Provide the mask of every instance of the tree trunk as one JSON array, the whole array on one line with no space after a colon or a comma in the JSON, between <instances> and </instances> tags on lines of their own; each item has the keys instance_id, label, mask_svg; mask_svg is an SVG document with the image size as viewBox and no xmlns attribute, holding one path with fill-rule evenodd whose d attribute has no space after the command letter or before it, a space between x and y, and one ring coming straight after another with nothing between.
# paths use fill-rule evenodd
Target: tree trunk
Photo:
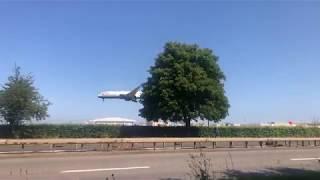
<instances>
[{"instance_id":1,"label":"tree trunk","mask_svg":"<svg viewBox=\"0 0 320 180\"><path fill-rule=\"evenodd\" d=\"M191 124L190 121L192 120L188 119L185 119L185 124L188 129L191 125L189 124Z\"/></svg>"},{"instance_id":2,"label":"tree trunk","mask_svg":"<svg viewBox=\"0 0 320 180\"><path fill-rule=\"evenodd\" d=\"M12 124L10 124L8 125L9 129L9 135L8 133L9 137L10 138L14 138L15 136L15 126Z\"/></svg>"}]
</instances>

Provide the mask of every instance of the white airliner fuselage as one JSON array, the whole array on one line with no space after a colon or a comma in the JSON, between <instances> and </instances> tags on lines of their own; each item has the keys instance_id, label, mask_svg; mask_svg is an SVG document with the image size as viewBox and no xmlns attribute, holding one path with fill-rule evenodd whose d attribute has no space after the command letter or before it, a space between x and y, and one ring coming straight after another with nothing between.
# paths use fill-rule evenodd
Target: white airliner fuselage
<instances>
[{"instance_id":1,"label":"white airliner fuselage","mask_svg":"<svg viewBox=\"0 0 320 180\"><path fill-rule=\"evenodd\" d=\"M105 91L98 94L98 98L105 99L123 99L128 101L132 101L136 102L140 97L142 93L139 89L141 87L138 87L131 91Z\"/></svg>"}]
</instances>

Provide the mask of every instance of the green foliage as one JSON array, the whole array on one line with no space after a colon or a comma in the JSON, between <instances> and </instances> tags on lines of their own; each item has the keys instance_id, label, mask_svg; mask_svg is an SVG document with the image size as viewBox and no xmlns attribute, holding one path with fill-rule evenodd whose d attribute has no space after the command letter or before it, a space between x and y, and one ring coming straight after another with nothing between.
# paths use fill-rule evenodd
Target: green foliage
<instances>
[{"instance_id":1,"label":"green foliage","mask_svg":"<svg viewBox=\"0 0 320 180\"><path fill-rule=\"evenodd\" d=\"M320 130L319 128L315 128L293 127L220 127L222 128L218 128L217 135L219 137L320 137ZM205 137L211 137L215 134L212 128L199 128L201 129L200 133L202 133L198 136Z\"/></svg>"},{"instance_id":2,"label":"green foliage","mask_svg":"<svg viewBox=\"0 0 320 180\"><path fill-rule=\"evenodd\" d=\"M112 126L94 125L73 125L69 124L55 125L39 124L41 125L22 125L14 128L14 134L10 133L10 127L5 125L0 126L0 138L96 138L115 137L119 137L119 132L120 128Z\"/></svg>"},{"instance_id":3,"label":"green foliage","mask_svg":"<svg viewBox=\"0 0 320 180\"><path fill-rule=\"evenodd\" d=\"M148 71L151 75L143 86L143 93L141 97L141 102L144 106L140 111L140 115L150 121L160 119L165 120L169 120L174 122L183 120L189 128L191 120L206 119L217 122L224 118L228 115L228 110L229 106L227 97L225 96L224 85L225 77L218 64L218 57L213 54L212 50L205 48L200 48L196 45L190 45L174 42L170 42L165 45L164 50L157 58L154 66Z\"/></svg>"},{"instance_id":4,"label":"green foliage","mask_svg":"<svg viewBox=\"0 0 320 180\"><path fill-rule=\"evenodd\" d=\"M37 120L42 120L48 117L47 110L50 103L41 96L38 91L33 85L34 81L32 76L28 75L22 75L19 67L15 67L14 75L8 77L8 82L3 86L0 92L0 116L9 124L13 126L16 125L21 125L25 121L30 121L34 119Z\"/></svg>"},{"instance_id":5,"label":"green foliage","mask_svg":"<svg viewBox=\"0 0 320 180\"><path fill-rule=\"evenodd\" d=\"M162 127L140 126L118 126L96 125L73 125L69 124L55 125L50 125L42 124L40 125L23 125L14 128L14 133L10 133L10 127L7 125L0 125L0 138L93 138L116 137L120 138L133 137L320 137L320 128L289 127L221 127L217 129L210 127L193 127L189 128L181 127Z\"/></svg>"}]
</instances>

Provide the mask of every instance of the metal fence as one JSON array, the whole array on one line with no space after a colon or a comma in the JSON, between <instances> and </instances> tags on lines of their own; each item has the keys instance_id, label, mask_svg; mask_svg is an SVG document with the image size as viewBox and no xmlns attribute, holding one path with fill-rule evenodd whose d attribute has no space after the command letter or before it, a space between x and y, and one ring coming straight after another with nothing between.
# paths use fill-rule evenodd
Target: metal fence
<instances>
[{"instance_id":1,"label":"metal fence","mask_svg":"<svg viewBox=\"0 0 320 180\"><path fill-rule=\"evenodd\" d=\"M320 138L93 138L91 139L0 139L0 152L45 152L68 151L122 151L145 150L172 150L195 149L204 148L208 149L227 148L254 148L277 147L315 147L320 146Z\"/></svg>"}]
</instances>

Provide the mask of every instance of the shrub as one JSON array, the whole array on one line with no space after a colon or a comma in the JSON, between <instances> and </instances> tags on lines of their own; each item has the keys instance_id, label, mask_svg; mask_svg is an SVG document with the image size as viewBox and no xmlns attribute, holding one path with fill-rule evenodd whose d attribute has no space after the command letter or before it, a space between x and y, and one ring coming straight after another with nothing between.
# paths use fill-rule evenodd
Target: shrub
<instances>
[{"instance_id":1,"label":"shrub","mask_svg":"<svg viewBox=\"0 0 320 180\"><path fill-rule=\"evenodd\" d=\"M181 127L162 127L140 126L118 126L96 125L81 125L61 124L57 125L49 124L43 124L39 125L27 125L15 127L11 130L9 125L0 125L0 138L93 138L116 137L320 137L320 128L289 127L221 127L217 128L209 127L193 127L189 128Z\"/></svg>"}]
</instances>

